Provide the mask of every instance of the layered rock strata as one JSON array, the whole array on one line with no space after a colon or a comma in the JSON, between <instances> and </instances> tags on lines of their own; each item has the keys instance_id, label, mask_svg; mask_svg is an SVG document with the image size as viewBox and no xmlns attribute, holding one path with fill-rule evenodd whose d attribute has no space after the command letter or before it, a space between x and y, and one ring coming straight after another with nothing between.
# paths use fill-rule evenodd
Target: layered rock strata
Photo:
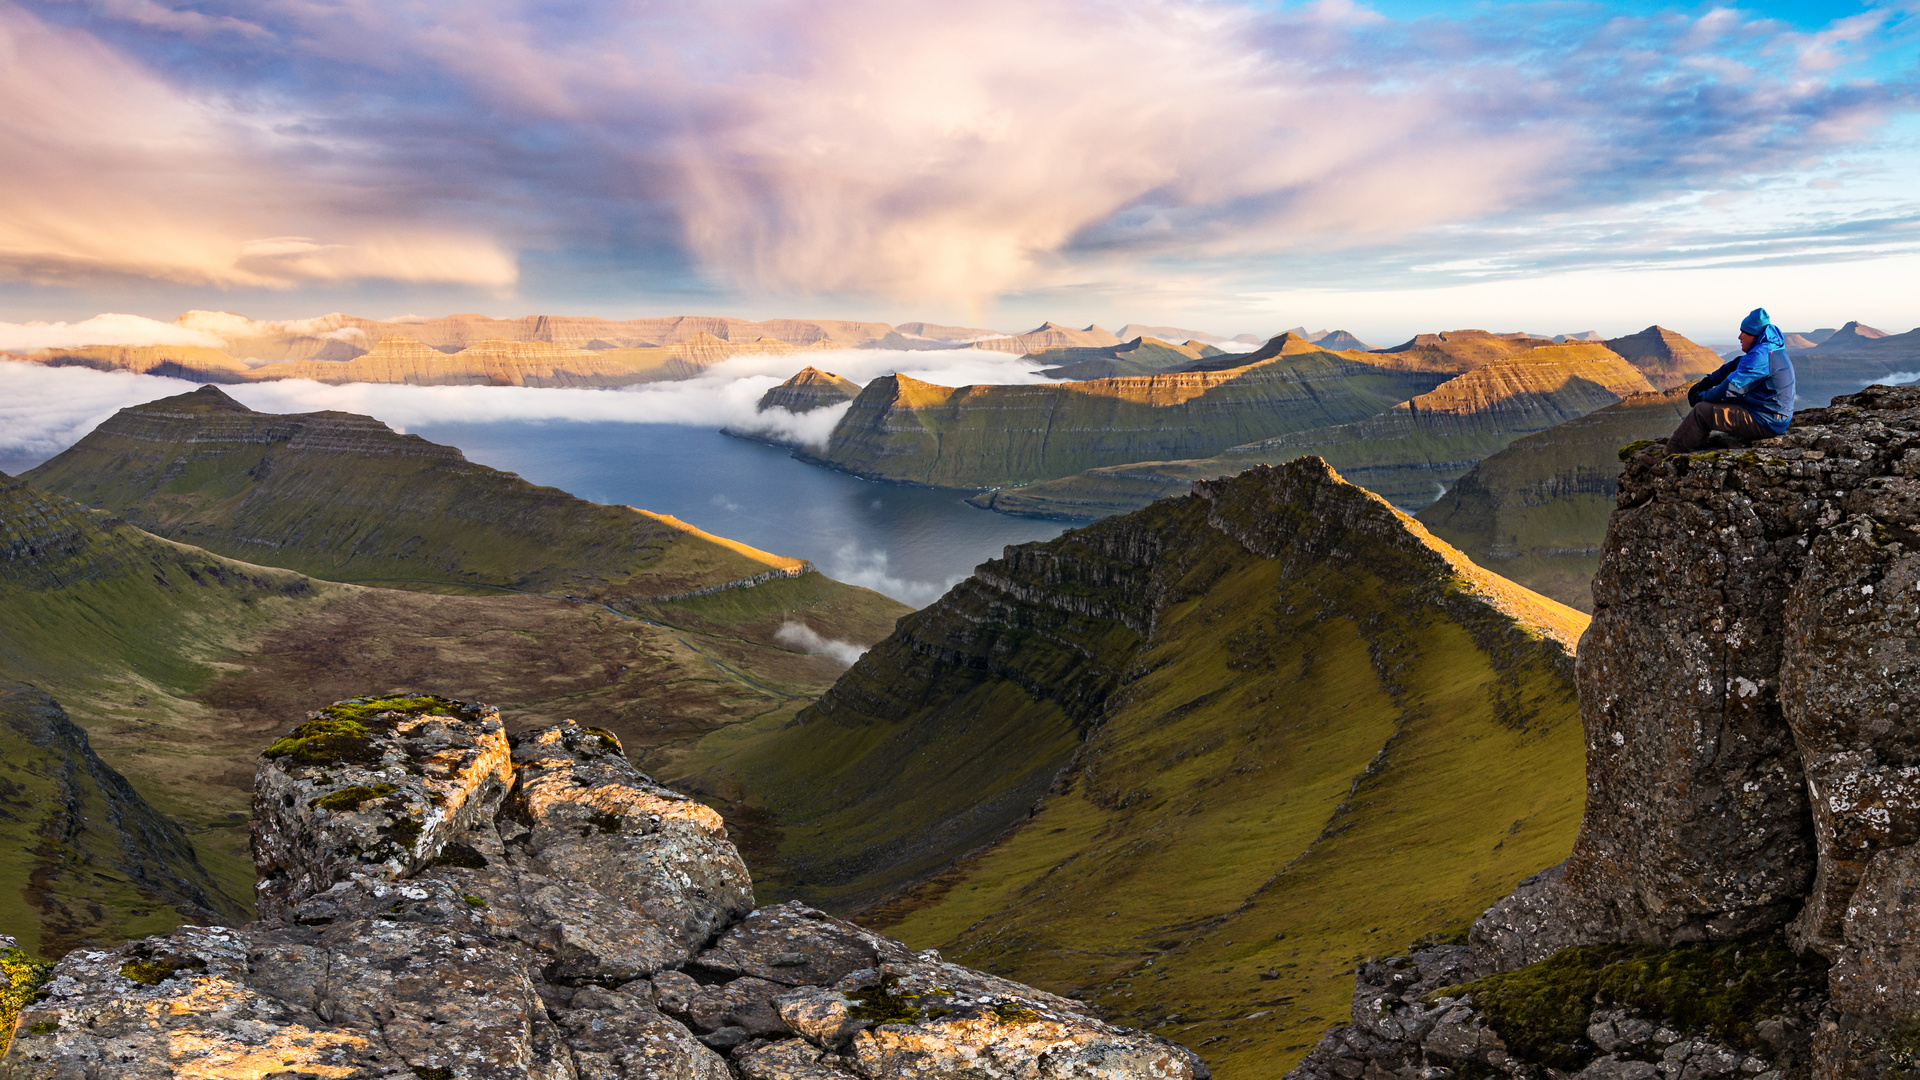
<instances>
[{"instance_id":1,"label":"layered rock strata","mask_svg":"<svg viewBox=\"0 0 1920 1080\"><path fill-rule=\"evenodd\" d=\"M1920 1059L1920 913L1909 897L1920 884L1920 747L1910 720L1920 689L1920 388L1877 387L1800 414L1788 434L1739 450L1672 456L1657 447L1630 454L1594 589L1596 613L1579 651L1582 719L1587 736L1588 798L1580 836L1568 861L1525 882L1474 925L1461 974L1478 976L1456 1003L1487 1018L1470 991L1490 992L1503 971L1554 982L1546 972L1595 947L1651 951L1668 958L1711 947L1751 956L1782 940L1822 973L1811 1005L1770 1004L1693 1026L1724 1041L1771 1023L1781 1046L1740 1069L1829 1077L1905 1077ZM1454 1055L1410 1026L1369 1050L1360 1036L1383 1007L1355 1005L1355 1028L1330 1035L1298 1075L1350 1075L1416 1058L1426 1067L1473 1059L1516 1075L1542 1075L1543 1061ZM1670 1068L1639 1051L1603 1064L1597 1038L1567 1051L1586 1060L1584 1076L1716 1075L1735 1066ZM1718 993L1714 977L1698 979L1700 998ZM1430 991L1401 1005L1440 1000Z\"/></svg>"},{"instance_id":2,"label":"layered rock strata","mask_svg":"<svg viewBox=\"0 0 1920 1080\"><path fill-rule=\"evenodd\" d=\"M957 966L798 904L754 911L750 881L717 813L651 781L628 763L613 735L570 722L506 736L493 709L425 697L344 701L315 714L264 754L257 771L255 828L265 919L240 928L190 926L113 949L71 952L20 1018L19 1035L0 1063L2 1078L248 1076L358 1078L686 1078L692 1080L962 1076L1206 1077L1194 1054L1155 1036L1102 1023L1083 1004Z\"/></svg>"}]
</instances>

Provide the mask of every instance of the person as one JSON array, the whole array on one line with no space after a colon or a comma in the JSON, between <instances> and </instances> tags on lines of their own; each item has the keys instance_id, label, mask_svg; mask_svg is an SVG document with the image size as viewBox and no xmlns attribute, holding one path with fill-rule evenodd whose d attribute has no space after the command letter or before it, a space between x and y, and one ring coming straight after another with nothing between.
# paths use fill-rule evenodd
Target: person
<instances>
[{"instance_id":1,"label":"person","mask_svg":"<svg viewBox=\"0 0 1920 1080\"><path fill-rule=\"evenodd\" d=\"M1691 410L1668 441L1669 453L1687 453L1704 445L1713 431L1724 432L1748 442L1784 434L1790 425L1795 395L1795 375L1790 359L1784 349L1784 338L1763 307L1754 309L1740 324L1741 354L1698 382L1688 392Z\"/></svg>"}]
</instances>

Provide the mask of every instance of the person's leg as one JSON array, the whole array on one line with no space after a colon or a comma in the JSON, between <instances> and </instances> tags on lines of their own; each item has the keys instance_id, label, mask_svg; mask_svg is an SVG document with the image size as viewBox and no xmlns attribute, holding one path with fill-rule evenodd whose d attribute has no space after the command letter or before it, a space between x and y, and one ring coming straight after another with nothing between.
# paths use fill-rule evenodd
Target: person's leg
<instances>
[{"instance_id":1,"label":"person's leg","mask_svg":"<svg viewBox=\"0 0 1920 1080\"><path fill-rule=\"evenodd\" d=\"M1750 411L1743 406L1719 402L1699 402L1688 414L1668 442L1669 453L1681 453L1693 451L1704 445L1711 431L1722 431L1742 440L1751 441L1772 437L1775 433L1755 419Z\"/></svg>"}]
</instances>

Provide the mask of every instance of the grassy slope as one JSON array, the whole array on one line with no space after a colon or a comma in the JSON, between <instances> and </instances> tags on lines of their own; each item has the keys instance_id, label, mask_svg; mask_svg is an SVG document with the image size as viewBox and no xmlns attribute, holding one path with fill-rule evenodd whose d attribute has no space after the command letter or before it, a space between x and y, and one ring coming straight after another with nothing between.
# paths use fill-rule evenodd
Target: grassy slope
<instances>
[{"instance_id":1,"label":"grassy slope","mask_svg":"<svg viewBox=\"0 0 1920 1080\"><path fill-rule=\"evenodd\" d=\"M1686 392L1683 388L1663 394L1637 395L1554 428L1515 440L1508 448L1480 462L1439 500L1419 513L1421 522L1479 563L1523 585L1582 610L1592 611L1590 584L1598 565L1598 553L1614 504L1620 467L1617 449L1636 440L1666 438L1686 413Z\"/></svg>"},{"instance_id":2,"label":"grassy slope","mask_svg":"<svg viewBox=\"0 0 1920 1080\"><path fill-rule=\"evenodd\" d=\"M1411 512L1431 503L1447 485L1518 436L1548 428L1618 401L1623 394L1651 389L1642 376L1603 347L1585 343L1546 346L1487 361L1427 393L1364 420L1298 432L1234 447L1208 458L1140 462L1102 468L1040 484L982 495L970 501L1002 512L1041 517L1096 517L1135 509L1155 499L1181 494L1193 480L1229 476L1258 464L1277 464L1308 455L1324 457L1349 479ZM1446 359L1432 345L1403 353L1436 363ZM1471 339L1466 343L1488 349L1504 341Z\"/></svg>"},{"instance_id":3,"label":"grassy slope","mask_svg":"<svg viewBox=\"0 0 1920 1080\"><path fill-rule=\"evenodd\" d=\"M864 476L942 487L977 488L1023 484L1123 462L1202 456L1253 440L1366 417L1436 386L1446 376L1429 371L1412 371L1310 348L1205 361L1215 370L1049 384L947 388L889 376L871 381L836 427L826 449L809 459Z\"/></svg>"},{"instance_id":4,"label":"grassy slope","mask_svg":"<svg viewBox=\"0 0 1920 1080\"><path fill-rule=\"evenodd\" d=\"M798 727L730 730L696 750L694 784L751 788L743 807L780 862L753 858L768 896L798 894L844 907L868 896L876 883L924 874L929 837L959 855L974 836L943 825L978 809L984 758L1003 781L1046 776L1091 732L1050 795L995 819L1014 831L867 911L866 918L917 945L1060 991L1090 997L1122 1020L1154 1026L1242 1076L1279 1076L1345 1008L1355 955L1395 951L1422 934L1458 930L1519 879L1564 856L1580 820L1583 761L1567 652L1581 617L1502 584L1523 626L1462 593L1468 581L1498 581L1460 561L1444 563L1419 526L1338 480L1295 484L1276 511L1242 500L1246 514L1313 523L1271 557L1261 557L1207 525L1208 505L1192 497L1098 524L986 568L988 577L918 614L858 665ZM1100 613L1136 621L1154 610L1150 639ZM802 779L823 760L838 766L826 783Z\"/></svg>"},{"instance_id":5,"label":"grassy slope","mask_svg":"<svg viewBox=\"0 0 1920 1080\"><path fill-rule=\"evenodd\" d=\"M425 579L612 598L672 595L744 578L798 562L715 541L680 524L622 507L597 505L464 460L458 451L394 432L370 418L335 412L284 416L252 412L210 386L191 393L125 409L65 451L27 475L37 487L122 515L153 532L236 558L286 567L333 580L413 586Z\"/></svg>"}]
</instances>

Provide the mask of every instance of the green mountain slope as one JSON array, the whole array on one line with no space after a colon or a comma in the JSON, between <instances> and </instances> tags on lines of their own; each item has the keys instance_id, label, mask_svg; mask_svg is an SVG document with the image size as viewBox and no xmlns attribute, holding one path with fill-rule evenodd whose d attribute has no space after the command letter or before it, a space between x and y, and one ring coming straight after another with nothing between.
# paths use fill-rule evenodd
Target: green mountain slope
<instances>
[{"instance_id":1,"label":"green mountain slope","mask_svg":"<svg viewBox=\"0 0 1920 1080\"><path fill-rule=\"evenodd\" d=\"M943 387L896 375L871 381L837 425L825 450L798 456L862 476L942 487L977 488L1026 483L1122 462L1203 456L1259 438L1359 419L1433 388L1442 378L1432 372L1403 370L1324 351L1289 337L1248 356L1219 356L1175 373L1048 384Z\"/></svg>"},{"instance_id":2,"label":"green mountain slope","mask_svg":"<svg viewBox=\"0 0 1920 1080\"><path fill-rule=\"evenodd\" d=\"M191 393L123 409L64 452L27 474L34 485L89 506L111 511L154 533L236 558L280 566L332 580L417 586L439 582L580 595L629 602L694 592L762 576L797 575L805 565L705 534L663 515L589 502L465 460L458 450L395 432L370 417L330 412L290 415L257 413L209 385Z\"/></svg>"},{"instance_id":3,"label":"green mountain slope","mask_svg":"<svg viewBox=\"0 0 1920 1080\"><path fill-rule=\"evenodd\" d=\"M1543 346L1481 364L1428 392L1361 421L1296 432L1232 447L1209 458L1142 462L1098 469L1058 480L980 495L969 501L1001 512L1044 517L1095 517L1134 509L1155 499L1180 494L1193 480L1231 475L1258 464L1274 464L1313 454L1324 458L1351 481L1382 495L1405 511L1419 510L1444 492L1444 487L1517 437L1554 426L1652 387L1634 367L1598 344L1579 342ZM1503 338L1468 339L1473 348L1494 348Z\"/></svg>"},{"instance_id":4,"label":"green mountain slope","mask_svg":"<svg viewBox=\"0 0 1920 1080\"><path fill-rule=\"evenodd\" d=\"M1591 583L1614 504L1621 467L1617 450L1632 441L1667 438L1687 411L1685 387L1663 393L1632 395L1615 404L1515 441L1505 449L1485 459L1418 516L1423 524L1481 565L1523 585L1583 611L1592 612Z\"/></svg>"},{"instance_id":5,"label":"green mountain slope","mask_svg":"<svg viewBox=\"0 0 1920 1080\"><path fill-rule=\"evenodd\" d=\"M106 946L187 923L233 925L250 917L251 890L229 898L197 858L192 841L177 823L152 808L123 777L94 754L86 735L44 691L24 683L0 682L0 922L26 952L51 959L81 945Z\"/></svg>"},{"instance_id":6,"label":"green mountain slope","mask_svg":"<svg viewBox=\"0 0 1920 1080\"><path fill-rule=\"evenodd\" d=\"M934 605L911 616L790 726L733 729L700 745L684 779L754 827L748 848L762 900L795 895L846 910L916 881L865 916L913 943L1095 1001L1126 1022L1150 1025L1247 1076L1278 1076L1345 1007L1354 955L1464 925L1520 878L1565 856L1580 815L1583 765L1570 662L1583 616L1477 569L1410 519L1310 459L1198 486L1195 494L1008 551Z\"/></svg>"}]
</instances>

